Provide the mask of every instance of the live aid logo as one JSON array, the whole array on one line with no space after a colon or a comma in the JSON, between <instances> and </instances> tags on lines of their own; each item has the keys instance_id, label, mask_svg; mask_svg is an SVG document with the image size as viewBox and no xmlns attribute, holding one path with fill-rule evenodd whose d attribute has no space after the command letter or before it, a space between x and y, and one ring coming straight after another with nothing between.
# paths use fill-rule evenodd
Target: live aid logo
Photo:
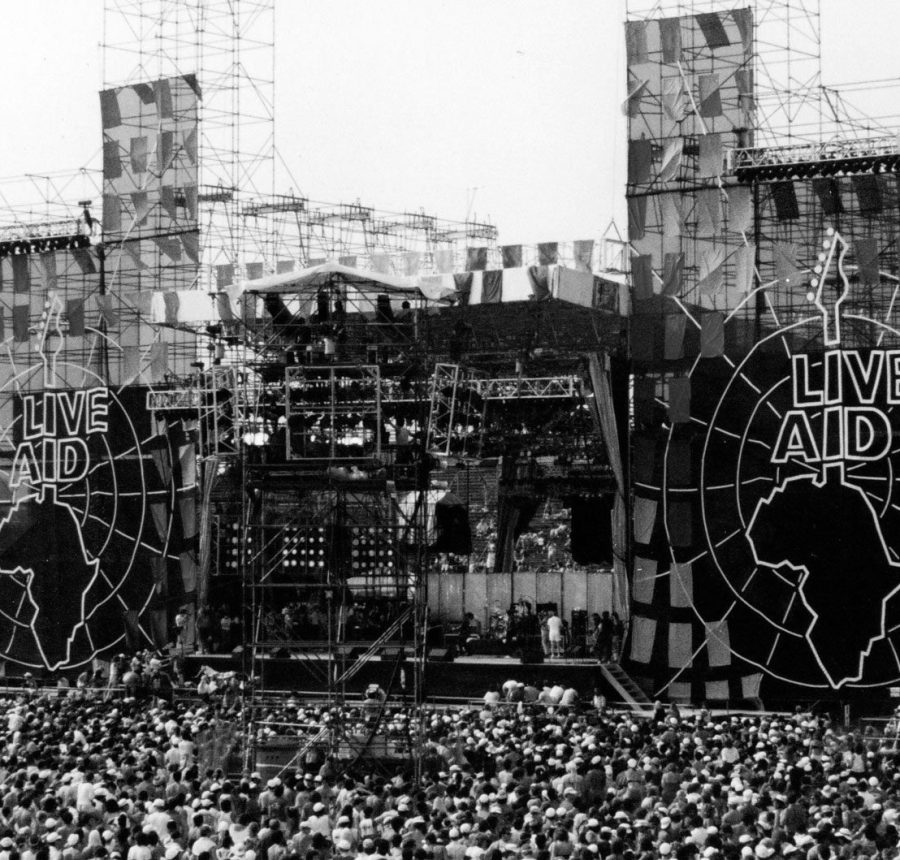
<instances>
[{"instance_id":1,"label":"live aid logo","mask_svg":"<svg viewBox=\"0 0 900 860\"><path fill-rule=\"evenodd\" d=\"M798 458L808 463L879 460L888 454L891 446L892 428L889 416L880 406L900 404L900 350L828 350L821 360L813 362L814 356L799 354L792 356L792 407L784 415L771 460L779 464Z\"/></svg>"},{"instance_id":2,"label":"live aid logo","mask_svg":"<svg viewBox=\"0 0 900 860\"><path fill-rule=\"evenodd\" d=\"M89 453L86 438L93 435L106 433L108 428L108 392L106 388L99 387L89 389L50 391L39 394L22 395L21 440L16 450L11 471L10 486L16 487L24 483L31 485L69 483L83 479L87 474L89 466Z\"/></svg>"}]
</instances>

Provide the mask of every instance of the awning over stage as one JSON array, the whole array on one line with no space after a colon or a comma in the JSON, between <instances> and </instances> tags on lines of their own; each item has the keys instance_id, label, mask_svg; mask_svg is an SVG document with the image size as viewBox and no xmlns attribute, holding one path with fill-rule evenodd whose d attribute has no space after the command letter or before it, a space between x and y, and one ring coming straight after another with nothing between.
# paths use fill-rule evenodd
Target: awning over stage
<instances>
[{"instance_id":1,"label":"awning over stage","mask_svg":"<svg viewBox=\"0 0 900 860\"><path fill-rule=\"evenodd\" d=\"M350 267L334 261L327 262L294 272L270 275L261 278L243 282L243 291L262 294L275 293L281 294L294 293L304 293L337 284L351 285L390 294L401 294L412 297L422 295L417 285L410 283L410 279L392 276L377 272Z\"/></svg>"},{"instance_id":2,"label":"awning over stage","mask_svg":"<svg viewBox=\"0 0 900 860\"><path fill-rule=\"evenodd\" d=\"M259 296L277 295L287 302L298 301L301 308L315 303L317 295L324 290L335 296L341 297L348 312L367 313L378 311L378 295L386 296L394 310L398 310L402 301L409 301L413 307L419 307L423 302L438 302L453 297L455 289L432 284L424 285L416 278L395 276L347 266L334 261L328 262L296 272L276 274L240 283L240 294ZM228 289L233 301L240 298Z\"/></svg>"}]
</instances>

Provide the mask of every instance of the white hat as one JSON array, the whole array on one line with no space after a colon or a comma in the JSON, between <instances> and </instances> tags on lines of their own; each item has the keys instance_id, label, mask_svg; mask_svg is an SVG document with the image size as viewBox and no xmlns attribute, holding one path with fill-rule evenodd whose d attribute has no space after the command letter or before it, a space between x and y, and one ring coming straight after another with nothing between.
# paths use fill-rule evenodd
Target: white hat
<instances>
[{"instance_id":1,"label":"white hat","mask_svg":"<svg viewBox=\"0 0 900 860\"><path fill-rule=\"evenodd\" d=\"M756 847L755 852L756 858L770 858L775 852L775 847L771 839L765 838Z\"/></svg>"}]
</instances>

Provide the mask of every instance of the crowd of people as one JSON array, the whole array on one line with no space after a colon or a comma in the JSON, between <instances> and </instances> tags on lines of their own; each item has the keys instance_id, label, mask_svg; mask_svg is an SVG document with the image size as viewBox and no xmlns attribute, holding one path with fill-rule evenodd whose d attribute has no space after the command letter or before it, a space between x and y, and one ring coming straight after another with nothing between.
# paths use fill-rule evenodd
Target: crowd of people
<instances>
[{"instance_id":1,"label":"crowd of people","mask_svg":"<svg viewBox=\"0 0 900 860\"><path fill-rule=\"evenodd\" d=\"M900 777L893 744L881 737L845 730L822 714L720 716L657 706L652 716L608 710L601 695L582 702L575 690L509 682L472 708L434 709L418 720L412 711L379 698L337 708L285 697L256 715L254 736L259 744L291 735L300 754L286 769L242 770L236 759L205 760L199 739L223 733L218 701L170 701L125 689L110 697L74 689L47 694L29 687L0 699L6 718L0 753L0 860L330 860L594 860L598 858L800 858L899 857ZM403 760L377 763L365 756L336 761L323 741L332 726L341 737L394 739L385 749L406 750ZM419 763L417 777L411 765L410 749Z\"/></svg>"}]
</instances>

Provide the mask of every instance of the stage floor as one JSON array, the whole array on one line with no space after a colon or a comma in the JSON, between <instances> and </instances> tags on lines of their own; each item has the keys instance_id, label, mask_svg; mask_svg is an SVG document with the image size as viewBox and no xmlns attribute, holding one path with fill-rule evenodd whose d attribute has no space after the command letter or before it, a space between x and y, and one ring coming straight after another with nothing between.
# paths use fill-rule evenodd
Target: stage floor
<instances>
[{"instance_id":1,"label":"stage floor","mask_svg":"<svg viewBox=\"0 0 900 860\"><path fill-rule=\"evenodd\" d=\"M615 695L607 686L599 664L594 658L548 658L542 663L523 663L520 658L509 655L484 654L458 657L451 661L427 660L425 670L426 696L479 699L490 689L495 689L510 679L540 686L557 684L574 687L582 697L590 698L596 686L609 698ZM266 689L317 691L323 689L322 682L324 655L298 654L290 657L265 657L257 659L254 673ZM347 684L347 692L363 692L369 684L389 685L394 673L396 657L369 659ZM192 655L186 658L186 675L193 678L205 664L219 671L234 670L247 672L250 667L242 660L242 655Z\"/></svg>"},{"instance_id":2,"label":"stage floor","mask_svg":"<svg viewBox=\"0 0 900 860\"><path fill-rule=\"evenodd\" d=\"M502 665L517 664L521 666L522 662L519 657L512 655L481 654L473 655L457 656L453 662L459 664ZM542 664L525 664L532 665L577 666L598 666L599 664L596 658L554 657L545 657Z\"/></svg>"}]
</instances>

